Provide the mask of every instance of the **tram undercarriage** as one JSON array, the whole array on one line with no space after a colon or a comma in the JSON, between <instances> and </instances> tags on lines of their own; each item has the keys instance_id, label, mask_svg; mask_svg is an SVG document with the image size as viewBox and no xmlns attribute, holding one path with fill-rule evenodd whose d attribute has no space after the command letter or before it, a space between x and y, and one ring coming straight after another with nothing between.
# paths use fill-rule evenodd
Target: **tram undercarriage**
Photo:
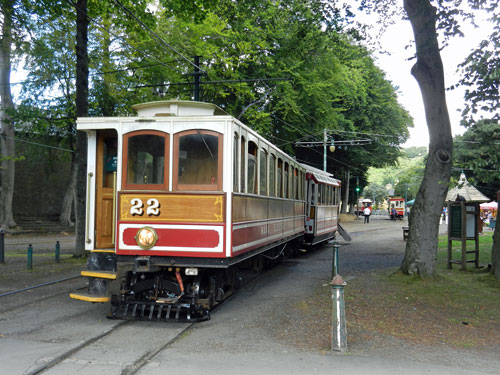
<instances>
[{"instance_id":1,"label":"tram undercarriage","mask_svg":"<svg viewBox=\"0 0 500 375\"><path fill-rule=\"evenodd\" d=\"M210 319L210 311L218 304L234 292L239 284L234 267L223 269L209 269L155 266L148 270L137 269L137 258L134 266L127 262L117 263L117 280L109 284L111 296L111 312L108 318L117 319L166 321L170 320L183 321L200 321Z\"/></svg>"}]
</instances>

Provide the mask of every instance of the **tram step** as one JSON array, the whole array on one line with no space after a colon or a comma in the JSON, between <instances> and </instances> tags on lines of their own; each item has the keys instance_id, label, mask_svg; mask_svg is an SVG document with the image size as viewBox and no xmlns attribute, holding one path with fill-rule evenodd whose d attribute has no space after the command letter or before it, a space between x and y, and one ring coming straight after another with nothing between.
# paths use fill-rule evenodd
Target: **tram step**
<instances>
[{"instance_id":1,"label":"tram step","mask_svg":"<svg viewBox=\"0 0 500 375\"><path fill-rule=\"evenodd\" d=\"M166 304L144 303L124 303L117 306L113 306L111 314L107 317L110 319L137 320L162 321L197 322L211 319L210 318L210 314L208 310L197 311L193 311L190 304Z\"/></svg>"},{"instance_id":2,"label":"tram step","mask_svg":"<svg viewBox=\"0 0 500 375\"><path fill-rule=\"evenodd\" d=\"M83 292L79 292L81 293L70 293L70 298L83 301L95 303L104 303L109 302L110 298L107 296L101 296Z\"/></svg>"},{"instance_id":3,"label":"tram step","mask_svg":"<svg viewBox=\"0 0 500 375\"><path fill-rule=\"evenodd\" d=\"M81 276L105 279L114 280L117 278L116 272L110 271L90 271L84 270L82 271L81 272Z\"/></svg>"}]
</instances>

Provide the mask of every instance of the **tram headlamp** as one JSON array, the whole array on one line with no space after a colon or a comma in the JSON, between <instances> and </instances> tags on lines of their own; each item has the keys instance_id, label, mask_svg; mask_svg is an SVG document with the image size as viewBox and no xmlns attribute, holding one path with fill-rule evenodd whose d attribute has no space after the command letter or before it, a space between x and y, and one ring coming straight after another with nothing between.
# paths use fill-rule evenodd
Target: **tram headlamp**
<instances>
[{"instance_id":1,"label":"tram headlamp","mask_svg":"<svg viewBox=\"0 0 500 375\"><path fill-rule=\"evenodd\" d=\"M153 228L149 227L143 227L138 230L135 239L138 246L145 250L147 250L153 247L156 243L158 239L158 236L156 232Z\"/></svg>"},{"instance_id":2,"label":"tram headlamp","mask_svg":"<svg viewBox=\"0 0 500 375\"><path fill-rule=\"evenodd\" d=\"M185 270L185 274L188 276L197 276L198 274L198 268L186 268Z\"/></svg>"}]
</instances>

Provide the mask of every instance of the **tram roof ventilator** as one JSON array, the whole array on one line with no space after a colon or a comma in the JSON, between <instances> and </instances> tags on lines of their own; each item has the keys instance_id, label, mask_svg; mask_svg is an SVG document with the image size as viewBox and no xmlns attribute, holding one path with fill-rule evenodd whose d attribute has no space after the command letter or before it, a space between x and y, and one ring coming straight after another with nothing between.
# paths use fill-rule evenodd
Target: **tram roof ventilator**
<instances>
[{"instance_id":1,"label":"tram roof ventilator","mask_svg":"<svg viewBox=\"0 0 500 375\"><path fill-rule=\"evenodd\" d=\"M193 116L203 116L226 115L228 114L215 104L210 103L178 100L168 100L166 101L160 101L150 102L133 105L132 107L137 113L139 117L165 117L174 116L178 117Z\"/></svg>"}]
</instances>

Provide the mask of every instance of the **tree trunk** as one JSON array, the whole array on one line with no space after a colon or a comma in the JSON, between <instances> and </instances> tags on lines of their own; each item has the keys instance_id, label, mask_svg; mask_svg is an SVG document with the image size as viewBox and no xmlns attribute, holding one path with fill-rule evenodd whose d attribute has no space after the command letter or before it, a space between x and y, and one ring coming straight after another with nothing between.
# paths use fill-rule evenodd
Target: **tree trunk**
<instances>
[{"instance_id":1,"label":"tree trunk","mask_svg":"<svg viewBox=\"0 0 500 375\"><path fill-rule=\"evenodd\" d=\"M345 174L346 175L344 189L344 199L343 201L341 213L347 213L348 209L349 199L350 176L350 170L347 170Z\"/></svg>"},{"instance_id":2,"label":"tree trunk","mask_svg":"<svg viewBox=\"0 0 500 375\"><path fill-rule=\"evenodd\" d=\"M2 1L2 13L3 17L2 34L0 49L0 145L1 153L0 176L1 180L0 195L0 227L4 229L12 228L16 226L13 216L12 207L15 173L15 129L11 118L8 112L14 108L10 86L11 62L12 40L12 19L13 7L14 1Z\"/></svg>"},{"instance_id":3,"label":"tree trunk","mask_svg":"<svg viewBox=\"0 0 500 375\"><path fill-rule=\"evenodd\" d=\"M496 279L500 279L500 231L498 228L498 222L495 227L494 236L493 234L492 256L492 265L491 272L495 277Z\"/></svg>"},{"instance_id":4,"label":"tree trunk","mask_svg":"<svg viewBox=\"0 0 500 375\"><path fill-rule=\"evenodd\" d=\"M494 276L496 279L500 279L500 231L498 228L499 222L498 224L498 220L496 226L495 224L495 229L493 237L492 253L492 257L491 261L492 265L491 272ZM497 220L498 218L498 213L497 215Z\"/></svg>"},{"instance_id":5,"label":"tree trunk","mask_svg":"<svg viewBox=\"0 0 500 375\"><path fill-rule=\"evenodd\" d=\"M77 61L76 68L76 117L88 116L88 37L87 0L78 0L76 4L77 23L76 48ZM86 177L87 139L85 132L77 132L77 145L75 155L77 162L77 177L76 192L75 213L76 229L75 227L76 239L75 256L83 256L85 244L85 221Z\"/></svg>"},{"instance_id":6,"label":"tree trunk","mask_svg":"<svg viewBox=\"0 0 500 375\"><path fill-rule=\"evenodd\" d=\"M430 141L428 158L423 179L416 197L415 203L409 218L409 234L404 259L400 269L407 274L417 274L423 277L433 276L435 272L435 262L438 244L439 224L439 219L447 192L451 172L452 150L452 138L450 122L446 103L443 64L441 60L436 31L436 9L426 0L404 0L404 7L412 25L415 39L417 61L411 71L419 85L423 99Z\"/></svg>"},{"instance_id":7,"label":"tree trunk","mask_svg":"<svg viewBox=\"0 0 500 375\"><path fill-rule=\"evenodd\" d=\"M61 213L59 219L61 225L69 227L73 226L71 219L71 217L73 202L76 202L75 185L76 187L77 169L78 167L73 153L71 165L70 180L66 190L61 209Z\"/></svg>"}]
</instances>

